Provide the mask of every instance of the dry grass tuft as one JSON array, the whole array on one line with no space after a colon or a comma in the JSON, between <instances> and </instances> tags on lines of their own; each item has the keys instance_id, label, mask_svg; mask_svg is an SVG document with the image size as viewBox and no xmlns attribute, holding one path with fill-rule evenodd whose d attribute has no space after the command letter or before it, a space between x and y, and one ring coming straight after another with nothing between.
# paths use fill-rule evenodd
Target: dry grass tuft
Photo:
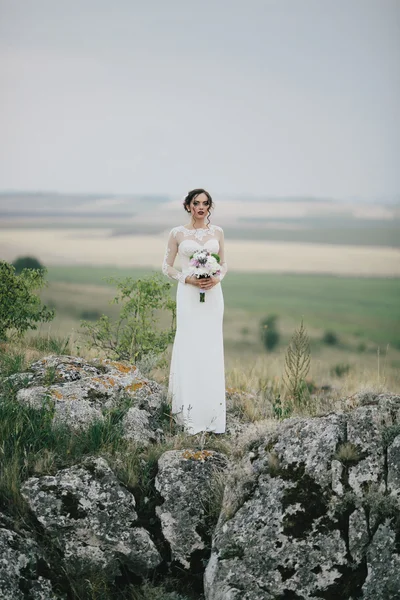
<instances>
[{"instance_id":1,"label":"dry grass tuft","mask_svg":"<svg viewBox=\"0 0 400 600\"><path fill-rule=\"evenodd\" d=\"M344 442L338 449L335 455L335 459L339 461L346 466L357 464L361 460L362 456L359 450L354 444L349 442Z\"/></svg>"}]
</instances>

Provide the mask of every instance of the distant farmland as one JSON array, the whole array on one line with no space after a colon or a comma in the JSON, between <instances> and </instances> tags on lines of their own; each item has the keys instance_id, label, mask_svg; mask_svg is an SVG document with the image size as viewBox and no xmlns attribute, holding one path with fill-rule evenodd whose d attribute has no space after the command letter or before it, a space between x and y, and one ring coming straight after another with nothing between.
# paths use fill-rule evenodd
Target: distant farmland
<instances>
[{"instance_id":1,"label":"distant farmland","mask_svg":"<svg viewBox=\"0 0 400 600\"><path fill-rule=\"evenodd\" d=\"M261 198L215 197L215 209L212 214L212 222L221 225L230 240L246 240L300 242L335 245L400 247L400 199L379 203L348 201L338 201L330 198L298 197L269 197ZM105 228L111 229L110 236L160 234L176 225L183 224L189 220L182 207L182 199L173 199L167 196L121 195L98 195L34 194L20 193L10 194L0 193L0 229L79 229L83 230Z\"/></svg>"},{"instance_id":2,"label":"distant farmland","mask_svg":"<svg viewBox=\"0 0 400 600\"><path fill-rule=\"evenodd\" d=\"M157 235L126 235L114 236L111 229L61 229L42 229L9 229L1 231L0 246L0 257L10 262L20 255L34 255L47 265L112 265L118 267L149 267L159 269L163 260L168 232ZM296 242L246 240L231 239L226 235L226 252L229 268L235 271L289 273L319 273L361 276L400 277L400 249L385 247L333 245Z\"/></svg>"}]
</instances>

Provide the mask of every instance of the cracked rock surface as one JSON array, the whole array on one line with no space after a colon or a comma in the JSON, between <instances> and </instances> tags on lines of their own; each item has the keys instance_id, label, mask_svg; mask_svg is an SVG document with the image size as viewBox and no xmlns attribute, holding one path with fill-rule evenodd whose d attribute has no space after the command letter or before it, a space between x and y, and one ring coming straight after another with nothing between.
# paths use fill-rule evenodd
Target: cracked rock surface
<instances>
[{"instance_id":1,"label":"cracked rock surface","mask_svg":"<svg viewBox=\"0 0 400 600\"><path fill-rule=\"evenodd\" d=\"M207 520L208 504L213 501L213 485L219 485L212 478L227 467L227 458L222 454L215 451L172 450L164 453L158 461L158 472L155 482L155 486L163 500L162 505L155 508L160 519L162 531L165 538L170 544L172 561L176 561L186 569L190 569L193 558L196 553L202 556L206 547L204 537L212 535L208 529L210 524Z\"/></svg>"},{"instance_id":2,"label":"cracked rock surface","mask_svg":"<svg viewBox=\"0 0 400 600\"><path fill-rule=\"evenodd\" d=\"M351 412L315 418L292 418L282 423L277 431L258 441L251 452L230 474L224 496L222 511L213 538L212 553L205 572L206 600L275 600L279 599L320 600L395 600L400 598L400 502L399 459L400 437L400 397L382 394L372 398Z\"/></svg>"},{"instance_id":3,"label":"cracked rock surface","mask_svg":"<svg viewBox=\"0 0 400 600\"><path fill-rule=\"evenodd\" d=\"M28 535L24 533L17 533L11 529L12 525L11 520L0 513L0 597L9 600L61 600L60 596L55 594L50 581L40 573L40 565L45 563L42 553L35 541Z\"/></svg>"},{"instance_id":4,"label":"cracked rock surface","mask_svg":"<svg viewBox=\"0 0 400 600\"><path fill-rule=\"evenodd\" d=\"M104 459L96 457L88 457L81 464L60 471L54 476L34 477L25 481L20 491L38 520L63 554L63 561L69 572L78 575L89 571L92 567L104 569L110 578L119 574L121 563L137 576L144 576L161 562L161 558L147 531L135 524L138 518L135 508L135 498L117 479Z\"/></svg>"},{"instance_id":5,"label":"cracked rock surface","mask_svg":"<svg viewBox=\"0 0 400 600\"><path fill-rule=\"evenodd\" d=\"M63 356L48 356L32 364L29 372L18 374L13 383L23 386L17 393L17 401L39 410L45 405L54 409L53 425L66 424L76 430L86 429L93 421L104 421L104 412L117 406L123 398L129 399L133 404L131 413L126 415L123 424L125 437L145 445L157 440L159 436L151 429L151 423L162 405L163 391L159 384L143 377L135 366L111 360L95 360L90 363L81 358L67 355Z\"/></svg>"}]
</instances>

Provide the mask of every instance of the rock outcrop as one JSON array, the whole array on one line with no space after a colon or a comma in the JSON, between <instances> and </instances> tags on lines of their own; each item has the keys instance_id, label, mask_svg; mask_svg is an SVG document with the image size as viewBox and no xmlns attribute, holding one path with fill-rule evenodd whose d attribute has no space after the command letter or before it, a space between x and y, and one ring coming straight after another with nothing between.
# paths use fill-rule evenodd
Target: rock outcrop
<instances>
[{"instance_id":1,"label":"rock outcrop","mask_svg":"<svg viewBox=\"0 0 400 600\"><path fill-rule=\"evenodd\" d=\"M225 492L222 510L213 538L212 554L205 573L206 600L269 600L286 599L311 600L317 598L329 600L394 600L400 597L400 525L399 478L400 396L381 395L350 412L309 419L292 418L284 422L275 433L259 440L230 477Z\"/></svg>"},{"instance_id":2,"label":"rock outcrop","mask_svg":"<svg viewBox=\"0 0 400 600\"><path fill-rule=\"evenodd\" d=\"M27 600L61 600L60 596L54 593L51 582L43 573L49 572L49 567L38 545L27 532L14 532L12 521L0 513L0 598L10 600Z\"/></svg>"},{"instance_id":3,"label":"rock outcrop","mask_svg":"<svg viewBox=\"0 0 400 600\"><path fill-rule=\"evenodd\" d=\"M104 459L88 457L81 464L60 471L54 476L34 477L27 480L22 487L22 495L27 501L30 508L54 544L61 551L66 571L75 576L83 575L95 568L105 571L110 579L120 574L121 564L136 575L144 577L161 562L161 558L147 531L137 525L138 516L135 510L135 498L127 489L120 484Z\"/></svg>"},{"instance_id":4,"label":"rock outcrop","mask_svg":"<svg viewBox=\"0 0 400 600\"><path fill-rule=\"evenodd\" d=\"M149 446L163 440L181 448L184 437L169 438L160 426L165 413L166 389L142 376L134 366L107 360L90 362L70 356L50 356L34 363L29 371L10 378L18 403L36 409L49 406L52 426L67 425L80 436L97 420L115 426L109 415L117 415L119 441L123 450L111 459L118 470L117 461L128 461L129 489L120 482L104 456L87 456L51 475L27 478L20 491L28 506L32 531L22 531L5 516L0 514L0 597L19 600L59 600L71 593L68 577L86 579L91 571L102 572L111 585L145 581L150 578L188 581L203 600L400 600L400 395L367 394L352 398L344 411L313 418L298 418L249 424L240 411L240 399L227 395L227 433L223 436L208 435L221 449L225 440L229 456L204 448L206 434L186 439L192 447L163 452L156 463L160 450Z\"/></svg>"},{"instance_id":5,"label":"rock outcrop","mask_svg":"<svg viewBox=\"0 0 400 600\"><path fill-rule=\"evenodd\" d=\"M54 410L53 425L66 424L77 431L87 429L94 421L104 421L105 412L116 407L125 399L131 400L132 405L123 418L124 437L145 446L160 440L161 431L154 424L155 418L163 403L165 395L162 387L154 381L144 378L135 366L111 360L96 360L91 363L81 358L69 356L49 356L32 364L29 372L14 376L14 382L23 386L18 392L16 397L18 402L37 409L47 406Z\"/></svg>"},{"instance_id":6,"label":"rock outcrop","mask_svg":"<svg viewBox=\"0 0 400 600\"><path fill-rule=\"evenodd\" d=\"M176 450L165 452L158 461L158 472L155 482L155 486L158 491L163 502L155 509L160 519L162 531L171 548L171 560L179 563L182 568L196 570L196 566L203 558L207 560L209 555L207 544L207 538L211 538L213 522L209 512L213 509L212 503L216 501L222 473L227 467L228 461L223 454L213 451Z\"/></svg>"}]
</instances>

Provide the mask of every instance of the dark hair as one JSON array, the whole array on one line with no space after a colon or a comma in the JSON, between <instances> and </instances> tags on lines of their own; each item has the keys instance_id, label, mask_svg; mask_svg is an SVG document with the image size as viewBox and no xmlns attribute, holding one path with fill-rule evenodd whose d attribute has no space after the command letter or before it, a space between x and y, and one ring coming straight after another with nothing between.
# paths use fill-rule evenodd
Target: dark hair
<instances>
[{"instance_id":1,"label":"dark hair","mask_svg":"<svg viewBox=\"0 0 400 600\"><path fill-rule=\"evenodd\" d=\"M208 225L210 222L210 211L214 208L214 204L211 195L204 189L200 188L196 188L188 192L188 193L183 202L183 206L186 212L190 212L189 206L192 200L196 198L199 194L204 193L207 197L209 201L208 211L207 215Z\"/></svg>"}]
</instances>

